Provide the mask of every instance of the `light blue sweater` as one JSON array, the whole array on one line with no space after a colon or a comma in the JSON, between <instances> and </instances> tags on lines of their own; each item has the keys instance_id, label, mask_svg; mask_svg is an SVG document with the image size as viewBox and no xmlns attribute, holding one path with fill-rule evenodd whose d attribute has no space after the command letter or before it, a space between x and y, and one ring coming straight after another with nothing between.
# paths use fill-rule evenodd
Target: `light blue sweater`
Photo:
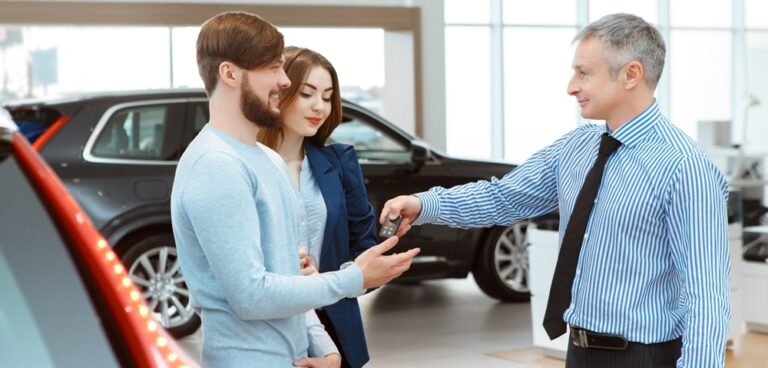
<instances>
[{"instance_id":1,"label":"light blue sweater","mask_svg":"<svg viewBox=\"0 0 768 368\"><path fill-rule=\"evenodd\" d=\"M264 146L253 147L242 143L207 124L185 151L178 164L171 200L173 229L182 270L195 307L199 311L202 321L202 353L204 367L290 367L294 360L307 356L308 344L304 313L312 309L331 304L360 290L363 284L362 271L355 265L336 272L330 272L310 277L300 276L298 264L298 230L299 204L297 194L287 177L287 169L278 155Z\"/></svg>"}]
</instances>

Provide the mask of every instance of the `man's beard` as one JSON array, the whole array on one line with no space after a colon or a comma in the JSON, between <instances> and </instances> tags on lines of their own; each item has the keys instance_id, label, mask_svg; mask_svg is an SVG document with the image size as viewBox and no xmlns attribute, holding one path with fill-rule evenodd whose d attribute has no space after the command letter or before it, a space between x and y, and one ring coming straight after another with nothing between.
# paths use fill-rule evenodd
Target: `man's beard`
<instances>
[{"instance_id":1,"label":"man's beard","mask_svg":"<svg viewBox=\"0 0 768 368\"><path fill-rule=\"evenodd\" d=\"M251 88L247 77L243 79L241 86L241 94L240 105L241 111L245 118L259 127L272 128L279 127L281 122L280 113L271 109L270 105L255 94Z\"/></svg>"}]
</instances>

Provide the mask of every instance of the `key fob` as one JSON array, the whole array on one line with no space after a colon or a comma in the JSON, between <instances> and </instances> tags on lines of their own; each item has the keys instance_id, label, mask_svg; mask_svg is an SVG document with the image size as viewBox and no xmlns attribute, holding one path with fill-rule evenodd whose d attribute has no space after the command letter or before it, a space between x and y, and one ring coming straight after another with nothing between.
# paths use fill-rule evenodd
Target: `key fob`
<instances>
[{"instance_id":1,"label":"key fob","mask_svg":"<svg viewBox=\"0 0 768 368\"><path fill-rule=\"evenodd\" d=\"M383 223L379 233L379 237L388 238L395 235L400 225L402 218L401 216L396 218L397 219L391 220L388 215Z\"/></svg>"}]
</instances>

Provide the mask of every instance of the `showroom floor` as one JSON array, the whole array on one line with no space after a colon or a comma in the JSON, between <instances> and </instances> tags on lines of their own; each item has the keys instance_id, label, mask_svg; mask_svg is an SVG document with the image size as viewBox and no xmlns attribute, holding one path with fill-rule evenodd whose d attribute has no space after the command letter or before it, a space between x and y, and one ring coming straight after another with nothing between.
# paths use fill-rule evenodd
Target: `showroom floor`
<instances>
[{"instance_id":1,"label":"showroom floor","mask_svg":"<svg viewBox=\"0 0 768 368\"><path fill-rule=\"evenodd\" d=\"M392 284L360 298L361 309L363 314L371 357L371 362L365 367L403 368L433 366L443 367L532 368L563 368L563 362L542 357L539 350L532 346L529 304L502 304L484 295L470 278L462 280L437 280L410 285ZM768 368L766 348L768 344L768 335L751 333L746 335L736 356L728 352L727 368ZM195 357L199 356L199 332L182 340L181 344Z\"/></svg>"}]
</instances>

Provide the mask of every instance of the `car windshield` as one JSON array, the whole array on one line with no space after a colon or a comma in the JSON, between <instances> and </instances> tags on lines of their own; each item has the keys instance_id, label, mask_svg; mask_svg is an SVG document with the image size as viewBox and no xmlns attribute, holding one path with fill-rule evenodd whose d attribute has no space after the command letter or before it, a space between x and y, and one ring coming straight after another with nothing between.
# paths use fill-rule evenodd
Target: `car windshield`
<instances>
[{"instance_id":1,"label":"car windshield","mask_svg":"<svg viewBox=\"0 0 768 368\"><path fill-rule=\"evenodd\" d=\"M105 330L110 328L109 324L101 320L91 298L58 230L13 157L0 161L0 212L0 311L0 367L120 367Z\"/></svg>"}]
</instances>

